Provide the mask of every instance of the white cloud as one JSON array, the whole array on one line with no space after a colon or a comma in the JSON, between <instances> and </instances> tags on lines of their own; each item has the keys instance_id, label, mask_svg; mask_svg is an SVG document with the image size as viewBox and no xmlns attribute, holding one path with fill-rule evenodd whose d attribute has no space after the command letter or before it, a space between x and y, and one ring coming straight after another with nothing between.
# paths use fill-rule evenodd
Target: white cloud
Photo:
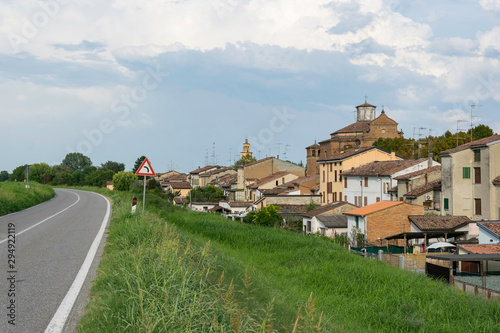
<instances>
[{"instance_id":1,"label":"white cloud","mask_svg":"<svg viewBox=\"0 0 500 333\"><path fill-rule=\"evenodd\" d=\"M500 0L480 0L479 2L483 9L487 11L500 11Z\"/></svg>"}]
</instances>

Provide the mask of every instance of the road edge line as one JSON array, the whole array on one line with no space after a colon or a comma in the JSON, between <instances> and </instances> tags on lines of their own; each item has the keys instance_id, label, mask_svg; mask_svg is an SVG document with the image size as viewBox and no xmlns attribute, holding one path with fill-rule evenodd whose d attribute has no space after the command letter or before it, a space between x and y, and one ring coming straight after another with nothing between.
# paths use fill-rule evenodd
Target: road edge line
<instances>
[{"instance_id":1,"label":"road edge line","mask_svg":"<svg viewBox=\"0 0 500 333\"><path fill-rule=\"evenodd\" d=\"M111 215L111 204L108 198L98 193L90 192L100 196L106 200L107 204L107 211L100 228L75 279L53 317L47 327L44 333L58 333L62 331L80 292L82 288L98 249Z\"/></svg>"}]
</instances>

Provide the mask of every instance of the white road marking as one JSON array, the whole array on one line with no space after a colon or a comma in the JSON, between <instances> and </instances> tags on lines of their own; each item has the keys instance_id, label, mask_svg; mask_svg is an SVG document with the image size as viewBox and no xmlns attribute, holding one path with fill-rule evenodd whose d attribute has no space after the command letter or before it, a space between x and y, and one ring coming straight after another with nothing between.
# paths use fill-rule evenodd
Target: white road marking
<instances>
[{"instance_id":1,"label":"white road marking","mask_svg":"<svg viewBox=\"0 0 500 333\"><path fill-rule=\"evenodd\" d=\"M78 197L77 201L72 204L64 209L53 215L29 227L19 232L16 232L16 237L24 233L25 232L30 230L34 228L52 218L62 213L75 205L80 201L80 197L77 193L73 192L70 192L74 194ZM8 238L4 239L5 240L0 241L0 245L1 244L7 241Z\"/></svg>"},{"instance_id":2,"label":"white road marking","mask_svg":"<svg viewBox=\"0 0 500 333\"><path fill-rule=\"evenodd\" d=\"M107 223L110 217L111 211L111 205L109 200L101 194L95 193L104 198L107 202L107 211L102 223L99 231L95 238L81 267L74 281L45 331L45 333L57 333L62 331L78 295L82 287L98 249L100 243L105 231Z\"/></svg>"}]
</instances>

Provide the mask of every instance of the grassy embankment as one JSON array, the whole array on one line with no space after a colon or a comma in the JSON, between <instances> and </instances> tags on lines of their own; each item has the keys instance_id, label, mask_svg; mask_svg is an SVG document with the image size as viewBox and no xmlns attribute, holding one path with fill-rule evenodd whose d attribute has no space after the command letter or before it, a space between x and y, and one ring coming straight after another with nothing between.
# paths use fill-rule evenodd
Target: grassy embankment
<instances>
[{"instance_id":1,"label":"grassy embankment","mask_svg":"<svg viewBox=\"0 0 500 333\"><path fill-rule=\"evenodd\" d=\"M55 193L52 187L39 184L34 182L30 182L30 189L25 188L25 182L0 182L0 216L23 210L41 203L54 197Z\"/></svg>"},{"instance_id":2,"label":"grassy embankment","mask_svg":"<svg viewBox=\"0 0 500 333\"><path fill-rule=\"evenodd\" d=\"M175 209L152 198L147 202L148 212L145 216L130 216L130 206L114 194L114 212L106 247L92 295L93 299L81 323L80 332L107 331L182 332L261 332L265 331L294 332L480 332L500 332L500 303L474 297L422 276L354 255L324 239L299 235L284 230L251 226L227 220L218 216ZM307 302L312 292L315 301Z\"/></svg>"}]
</instances>

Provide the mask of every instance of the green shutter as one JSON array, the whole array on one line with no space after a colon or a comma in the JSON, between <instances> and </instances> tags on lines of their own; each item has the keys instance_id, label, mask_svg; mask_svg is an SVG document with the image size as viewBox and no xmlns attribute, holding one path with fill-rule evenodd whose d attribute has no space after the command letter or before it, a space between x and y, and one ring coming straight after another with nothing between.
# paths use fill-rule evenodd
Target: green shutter
<instances>
[{"instance_id":1,"label":"green shutter","mask_svg":"<svg viewBox=\"0 0 500 333\"><path fill-rule=\"evenodd\" d=\"M470 179L470 167L463 167L463 179Z\"/></svg>"},{"instance_id":2,"label":"green shutter","mask_svg":"<svg viewBox=\"0 0 500 333\"><path fill-rule=\"evenodd\" d=\"M448 198L444 198L444 209L447 210L449 209L449 200Z\"/></svg>"},{"instance_id":3,"label":"green shutter","mask_svg":"<svg viewBox=\"0 0 500 333\"><path fill-rule=\"evenodd\" d=\"M356 228L359 228L359 216L356 216L355 218L356 224Z\"/></svg>"}]
</instances>

